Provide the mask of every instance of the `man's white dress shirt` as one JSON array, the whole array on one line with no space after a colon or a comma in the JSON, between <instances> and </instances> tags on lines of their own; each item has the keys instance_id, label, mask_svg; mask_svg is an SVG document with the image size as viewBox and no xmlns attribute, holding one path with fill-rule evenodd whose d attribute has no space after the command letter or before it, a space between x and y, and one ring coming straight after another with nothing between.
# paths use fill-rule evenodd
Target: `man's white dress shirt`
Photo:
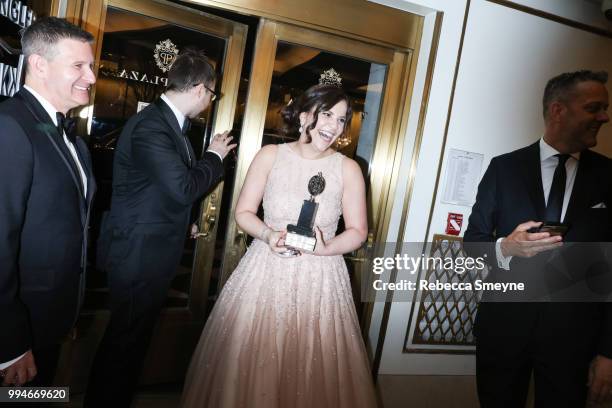
<instances>
[{"instance_id":1,"label":"man's white dress shirt","mask_svg":"<svg viewBox=\"0 0 612 408\"><path fill-rule=\"evenodd\" d=\"M82 184L84 188L83 193L85 198L87 195L87 177L85 173L82 165L78 157L74 144L69 140L64 131L63 136L64 142L68 148L76 164L81 178ZM54 125L57 126L57 118L56 114L58 111L54 108L52 104L39 94L30 87L26 85L22 86L33 95L43 107L52 119Z\"/></svg>"},{"instance_id":2,"label":"man's white dress shirt","mask_svg":"<svg viewBox=\"0 0 612 408\"><path fill-rule=\"evenodd\" d=\"M548 198L552 184L555 170L560 159L554 156L561 153L552 147L541 138L539 143L540 151L540 158L542 185L544 194L545 203L547 206ZM571 154L565 165L566 171L566 183L562 209L561 220L564 219L575 181L580 156L580 152ZM504 257L501 250L501 243L504 237L497 239L496 246L496 255L499 267L506 270L510 269L510 262L513 256Z\"/></svg>"}]
</instances>

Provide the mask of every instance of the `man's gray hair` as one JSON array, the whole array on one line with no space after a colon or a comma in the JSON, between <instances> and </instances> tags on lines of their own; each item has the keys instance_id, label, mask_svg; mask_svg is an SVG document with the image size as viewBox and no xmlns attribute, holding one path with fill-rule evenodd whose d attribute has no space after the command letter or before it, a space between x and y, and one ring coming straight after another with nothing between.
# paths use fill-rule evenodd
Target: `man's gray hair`
<instances>
[{"instance_id":1,"label":"man's gray hair","mask_svg":"<svg viewBox=\"0 0 612 408\"><path fill-rule=\"evenodd\" d=\"M63 39L71 39L89 43L93 42L93 35L77 26L57 17L45 17L35 21L21 32L22 36L21 38L22 52L26 60L31 55L36 54L42 56L48 60L52 60L57 53L56 44Z\"/></svg>"},{"instance_id":2,"label":"man's gray hair","mask_svg":"<svg viewBox=\"0 0 612 408\"><path fill-rule=\"evenodd\" d=\"M548 116L548 111L551 104L556 101L567 102L578 83L590 81L605 84L608 79L608 73L605 71L600 71L596 72L588 70L580 70L580 71L564 73L550 79L546 85L543 97L543 112L545 120Z\"/></svg>"}]
</instances>

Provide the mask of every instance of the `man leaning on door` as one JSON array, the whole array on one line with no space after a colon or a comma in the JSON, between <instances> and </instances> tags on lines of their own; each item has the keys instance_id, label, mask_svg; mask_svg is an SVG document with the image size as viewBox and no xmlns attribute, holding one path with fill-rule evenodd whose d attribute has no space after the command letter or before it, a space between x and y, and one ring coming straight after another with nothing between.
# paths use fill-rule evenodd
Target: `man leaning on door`
<instances>
[{"instance_id":1,"label":"man leaning on door","mask_svg":"<svg viewBox=\"0 0 612 408\"><path fill-rule=\"evenodd\" d=\"M130 405L153 329L179 262L190 221L191 206L219 181L223 173L222 159L236 146L227 132L214 136L207 152L198 160L185 134L189 127L189 120L207 108L215 98L216 75L212 65L201 51L187 50L177 56L168 74L168 90L157 100L128 121L121 134L115 152L113 167L113 190L110 212L103 222L99 257L108 274L111 318L95 358L85 399L85 407L126 407Z\"/></svg>"}]
</instances>

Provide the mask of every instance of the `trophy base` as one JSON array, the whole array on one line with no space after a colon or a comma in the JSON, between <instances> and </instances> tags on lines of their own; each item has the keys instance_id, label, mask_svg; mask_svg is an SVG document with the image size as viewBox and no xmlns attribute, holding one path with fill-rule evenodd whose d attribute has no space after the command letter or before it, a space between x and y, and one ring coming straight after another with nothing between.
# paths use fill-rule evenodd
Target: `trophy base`
<instances>
[{"instance_id":1,"label":"trophy base","mask_svg":"<svg viewBox=\"0 0 612 408\"><path fill-rule=\"evenodd\" d=\"M285 240L285 246L291 248L299 250L303 250L311 252L314 251L316 244L316 238L299 234L292 232L287 232Z\"/></svg>"},{"instance_id":2,"label":"trophy base","mask_svg":"<svg viewBox=\"0 0 612 408\"><path fill-rule=\"evenodd\" d=\"M287 248L287 250L283 252L277 253L277 255L283 258L292 258L296 257L300 255L300 253L298 250L290 248Z\"/></svg>"}]
</instances>

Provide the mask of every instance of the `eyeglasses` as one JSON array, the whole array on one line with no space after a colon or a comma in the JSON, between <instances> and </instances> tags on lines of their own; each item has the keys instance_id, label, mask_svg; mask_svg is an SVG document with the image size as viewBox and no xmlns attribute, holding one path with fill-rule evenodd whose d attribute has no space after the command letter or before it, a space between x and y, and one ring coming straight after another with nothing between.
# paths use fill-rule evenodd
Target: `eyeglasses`
<instances>
[{"instance_id":1,"label":"eyeglasses","mask_svg":"<svg viewBox=\"0 0 612 408\"><path fill-rule=\"evenodd\" d=\"M210 92L212 96L211 97L211 102L216 100L218 96L216 92L212 89L210 88L205 85L203 85L205 89L206 89Z\"/></svg>"}]
</instances>

